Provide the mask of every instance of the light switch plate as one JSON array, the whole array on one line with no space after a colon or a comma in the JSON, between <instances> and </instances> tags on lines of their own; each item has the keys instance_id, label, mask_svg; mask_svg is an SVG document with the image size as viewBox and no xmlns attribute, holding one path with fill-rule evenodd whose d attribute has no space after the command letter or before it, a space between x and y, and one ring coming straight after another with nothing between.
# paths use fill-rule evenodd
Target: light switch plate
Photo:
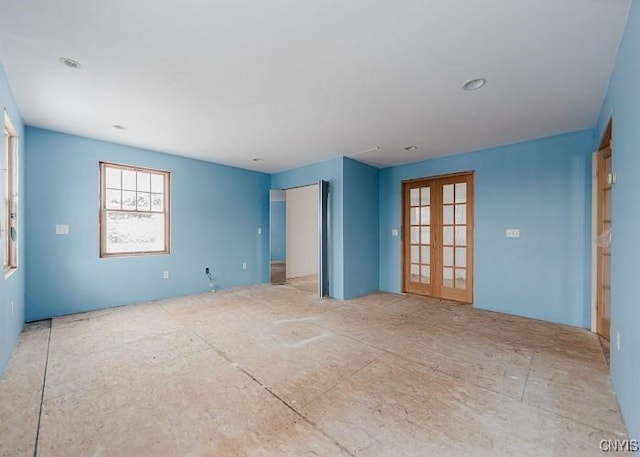
<instances>
[{"instance_id":1,"label":"light switch plate","mask_svg":"<svg viewBox=\"0 0 640 457\"><path fill-rule=\"evenodd\" d=\"M391 235L395 237L397 237L399 232L398 233L398 229L392 229L391 231Z\"/></svg>"},{"instance_id":2,"label":"light switch plate","mask_svg":"<svg viewBox=\"0 0 640 457\"><path fill-rule=\"evenodd\" d=\"M56 234L59 235L68 235L69 233L69 225L67 224L57 224L56 227Z\"/></svg>"},{"instance_id":3,"label":"light switch plate","mask_svg":"<svg viewBox=\"0 0 640 457\"><path fill-rule=\"evenodd\" d=\"M520 229L506 229L506 237L509 238L520 238Z\"/></svg>"}]
</instances>

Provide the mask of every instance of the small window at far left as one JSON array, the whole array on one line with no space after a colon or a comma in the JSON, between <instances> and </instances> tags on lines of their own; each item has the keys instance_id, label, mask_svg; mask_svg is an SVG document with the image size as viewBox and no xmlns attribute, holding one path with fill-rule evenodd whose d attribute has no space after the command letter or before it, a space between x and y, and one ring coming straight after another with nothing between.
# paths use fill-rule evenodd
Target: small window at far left
<instances>
[{"instance_id":1,"label":"small window at far left","mask_svg":"<svg viewBox=\"0 0 640 457\"><path fill-rule=\"evenodd\" d=\"M5 110L4 117L4 134L2 158L2 172L3 210L1 220L0 233L3 243L3 267L5 275L9 274L18 267L18 134Z\"/></svg>"}]
</instances>

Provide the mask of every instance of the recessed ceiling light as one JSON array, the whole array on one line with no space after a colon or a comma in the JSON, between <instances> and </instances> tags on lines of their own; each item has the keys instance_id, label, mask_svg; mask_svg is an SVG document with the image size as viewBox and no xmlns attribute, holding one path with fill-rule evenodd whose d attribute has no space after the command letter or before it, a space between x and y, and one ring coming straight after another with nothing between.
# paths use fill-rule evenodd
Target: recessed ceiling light
<instances>
[{"instance_id":1,"label":"recessed ceiling light","mask_svg":"<svg viewBox=\"0 0 640 457\"><path fill-rule=\"evenodd\" d=\"M408 146L404 148L406 151L413 151L417 150L417 146Z\"/></svg>"},{"instance_id":2,"label":"recessed ceiling light","mask_svg":"<svg viewBox=\"0 0 640 457\"><path fill-rule=\"evenodd\" d=\"M265 160L262 158L253 158L252 161L257 162L262 162Z\"/></svg>"},{"instance_id":3,"label":"recessed ceiling light","mask_svg":"<svg viewBox=\"0 0 640 457\"><path fill-rule=\"evenodd\" d=\"M82 65L78 62L72 59L64 57L62 57L59 59L62 64L70 68L75 69L80 69Z\"/></svg>"},{"instance_id":4,"label":"recessed ceiling light","mask_svg":"<svg viewBox=\"0 0 640 457\"><path fill-rule=\"evenodd\" d=\"M115 129L122 130L128 130L128 127L127 127L123 125L115 124L117 125L113 125L114 130Z\"/></svg>"},{"instance_id":5,"label":"recessed ceiling light","mask_svg":"<svg viewBox=\"0 0 640 457\"><path fill-rule=\"evenodd\" d=\"M487 81L486 79L482 78L476 78L478 79L473 79L468 81L463 85L463 89L467 91L471 91L479 89L486 85Z\"/></svg>"}]
</instances>

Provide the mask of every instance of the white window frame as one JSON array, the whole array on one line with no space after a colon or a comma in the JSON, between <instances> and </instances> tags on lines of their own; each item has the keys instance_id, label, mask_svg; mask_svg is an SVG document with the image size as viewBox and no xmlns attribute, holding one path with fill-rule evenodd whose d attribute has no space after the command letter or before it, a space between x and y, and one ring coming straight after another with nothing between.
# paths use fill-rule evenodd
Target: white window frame
<instances>
[{"instance_id":1,"label":"white window frame","mask_svg":"<svg viewBox=\"0 0 640 457\"><path fill-rule=\"evenodd\" d=\"M2 179L3 211L1 219L0 231L3 247L3 270L5 279L15 272L18 268L19 255L18 242L18 200L19 178L18 168L19 164L18 155L19 136L5 108L4 113L4 132L2 163Z\"/></svg>"},{"instance_id":2,"label":"white window frame","mask_svg":"<svg viewBox=\"0 0 640 457\"><path fill-rule=\"evenodd\" d=\"M100 201L99 222L100 230L99 253L101 258L122 257L148 255L169 255L171 252L171 206L170 201L171 193L170 189L171 175L169 171L154 169L122 164L100 161L99 164L100 186ZM113 168L123 170L161 175L164 177L164 198L162 211L145 210L107 209L106 200L106 168ZM122 212L156 214L164 214L164 245L163 250L126 252L107 252L107 218L109 212Z\"/></svg>"}]
</instances>

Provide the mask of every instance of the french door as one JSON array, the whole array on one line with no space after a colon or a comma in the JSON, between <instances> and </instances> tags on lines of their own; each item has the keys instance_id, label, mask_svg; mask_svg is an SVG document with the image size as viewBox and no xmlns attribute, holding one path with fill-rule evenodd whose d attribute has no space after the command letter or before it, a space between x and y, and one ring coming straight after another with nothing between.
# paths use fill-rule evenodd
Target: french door
<instances>
[{"instance_id":1,"label":"french door","mask_svg":"<svg viewBox=\"0 0 640 457\"><path fill-rule=\"evenodd\" d=\"M473 174L469 172L403 182L403 288L405 292L468 303L473 302Z\"/></svg>"}]
</instances>

